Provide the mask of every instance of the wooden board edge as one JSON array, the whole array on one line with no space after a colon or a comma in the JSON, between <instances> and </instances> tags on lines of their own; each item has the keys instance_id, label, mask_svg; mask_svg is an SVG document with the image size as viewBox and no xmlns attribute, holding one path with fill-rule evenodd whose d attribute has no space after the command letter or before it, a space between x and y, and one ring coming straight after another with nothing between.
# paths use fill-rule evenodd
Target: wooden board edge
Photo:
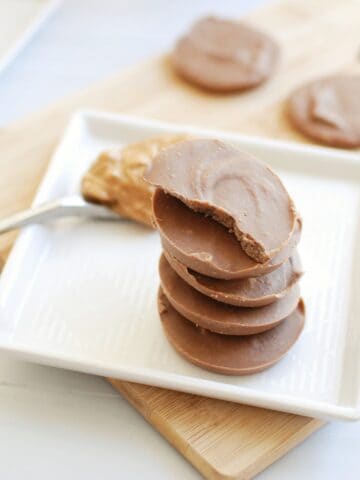
<instances>
[{"instance_id":1,"label":"wooden board edge","mask_svg":"<svg viewBox=\"0 0 360 480\"><path fill-rule=\"evenodd\" d=\"M326 422L322 420L310 417L307 417L307 422L278 447L273 449L265 454L257 460L256 465L253 464L249 467L243 470L241 477L225 477L231 480L248 480L253 478L281 458L288 452L308 438L313 433L326 424Z\"/></svg>"},{"instance_id":2,"label":"wooden board edge","mask_svg":"<svg viewBox=\"0 0 360 480\"><path fill-rule=\"evenodd\" d=\"M126 382L111 378L106 378L110 383L151 425L155 427L164 438L175 448L208 480L248 480L264 470L273 463L289 451L308 437L312 433L324 425L323 421L313 418L308 417L304 425L288 438L278 447L266 453L253 465L246 467L240 472L231 474L217 470L212 464L208 462L204 456L200 456L178 433L169 423L164 422L160 415L150 409L145 401L141 402L141 396L135 394L131 383Z\"/></svg>"},{"instance_id":3,"label":"wooden board edge","mask_svg":"<svg viewBox=\"0 0 360 480\"><path fill-rule=\"evenodd\" d=\"M107 378L111 385L149 422L152 426L156 428L161 435L208 480L217 480L230 479L231 477L225 476L214 468L205 458L197 454L197 452L187 443L185 441L172 426L170 422L164 422L159 415L151 410L146 406L146 402L139 401L139 396L134 395L132 390L129 386L127 382L123 382L119 380L111 378Z\"/></svg>"}]
</instances>

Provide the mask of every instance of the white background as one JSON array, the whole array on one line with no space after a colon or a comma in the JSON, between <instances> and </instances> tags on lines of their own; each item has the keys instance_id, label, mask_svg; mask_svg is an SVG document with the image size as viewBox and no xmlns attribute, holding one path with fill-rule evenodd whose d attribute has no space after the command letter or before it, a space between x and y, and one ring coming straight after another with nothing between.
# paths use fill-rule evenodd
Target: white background
<instances>
[{"instance_id":1,"label":"white background","mask_svg":"<svg viewBox=\"0 0 360 480\"><path fill-rule=\"evenodd\" d=\"M0 354L0 476L1 480L75 478L79 480L108 479L198 479L200 475L101 378L93 377L24 363ZM192 20L202 14L215 13L230 16L239 16L247 10L265 2L257 0L177 0L64 0L59 10L47 22L15 60L0 76L0 125L3 126L68 94L153 54L170 49L174 40ZM345 479L359 479L360 424L332 424L326 426L259 476L260 480Z\"/></svg>"}]
</instances>

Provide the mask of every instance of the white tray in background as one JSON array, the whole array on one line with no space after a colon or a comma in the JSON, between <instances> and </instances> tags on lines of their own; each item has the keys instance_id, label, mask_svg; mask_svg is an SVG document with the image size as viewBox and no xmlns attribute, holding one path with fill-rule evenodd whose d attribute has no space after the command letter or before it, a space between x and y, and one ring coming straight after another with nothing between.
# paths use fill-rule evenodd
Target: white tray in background
<instances>
[{"instance_id":1,"label":"white tray in background","mask_svg":"<svg viewBox=\"0 0 360 480\"><path fill-rule=\"evenodd\" d=\"M43 24L54 12L60 4L61 0L0 0L0 73L14 58Z\"/></svg>"},{"instance_id":2,"label":"white tray in background","mask_svg":"<svg viewBox=\"0 0 360 480\"><path fill-rule=\"evenodd\" d=\"M229 377L204 371L181 358L168 343L163 333L156 308L158 281L157 266L160 250L158 235L134 223L98 223L90 221L62 220L52 225L27 227L18 237L0 281L0 348L35 362L179 390L212 397L307 415L328 418L358 419L360 415L359 394L360 326L360 223L360 159L358 154L300 145L147 120L96 112L82 112L74 116L55 154L35 199L35 204L79 191L80 178L101 150L169 132L182 132L225 139L263 159L279 172L304 219L303 237L299 248L306 272L301 283L307 309L306 327L298 342L276 366L262 373L245 377Z\"/></svg>"}]
</instances>

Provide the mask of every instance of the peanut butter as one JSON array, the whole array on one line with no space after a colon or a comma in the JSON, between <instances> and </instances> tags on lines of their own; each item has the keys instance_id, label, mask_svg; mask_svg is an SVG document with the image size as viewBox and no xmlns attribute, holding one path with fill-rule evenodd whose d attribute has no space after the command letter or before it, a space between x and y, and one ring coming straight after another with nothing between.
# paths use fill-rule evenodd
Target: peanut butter
<instances>
[{"instance_id":1,"label":"peanut butter","mask_svg":"<svg viewBox=\"0 0 360 480\"><path fill-rule=\"evenodd\" d=\"M84 177L82 183L82 195L89 201L106 205L123 217L129 218L152 227L152 213L151 200L154 188L142 179L145 171L151 165L154 158L160 151L175 143L186 139L186 135L165 135L128 145L121 149L113 149L101 153Z\"/></svg>"}]
</instances>

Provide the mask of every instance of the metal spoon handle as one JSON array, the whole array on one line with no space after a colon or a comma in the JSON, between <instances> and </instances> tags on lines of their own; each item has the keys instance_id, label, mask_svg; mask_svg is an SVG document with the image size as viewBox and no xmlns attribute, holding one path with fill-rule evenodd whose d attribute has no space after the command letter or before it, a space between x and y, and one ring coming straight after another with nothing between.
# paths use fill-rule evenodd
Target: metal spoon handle
<instances>
[{"instance_id":1,"label":"metal spoon handle","mask_svg":"<svg viewBox=\"0 0 360 480\"><path fill-rule=\"evenodd\" d=\"M87 202L79 196L70 196L57 200L48 202L14 214L0 220L0 234L34 223L43 223L49 220L61 217L85 217L109 220L119 220L122 218L105 207Z\"/></svg>"}]
</instances>

